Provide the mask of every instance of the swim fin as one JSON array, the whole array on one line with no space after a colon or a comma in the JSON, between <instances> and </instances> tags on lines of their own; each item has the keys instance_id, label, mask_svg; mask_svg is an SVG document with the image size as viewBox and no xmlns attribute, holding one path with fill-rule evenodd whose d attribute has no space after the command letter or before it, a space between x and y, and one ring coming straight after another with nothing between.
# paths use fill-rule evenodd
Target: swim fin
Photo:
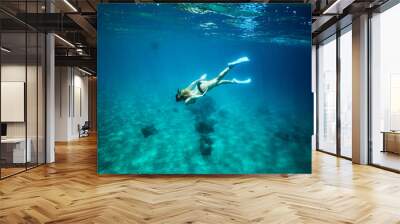
<instances>
[{"instance_id":1,"label":"swim fin","mask_svg":"<svg viewBox=\"0 0 400 224\"><path fill-rule=\"evenodd\" d=\"M251 83L251 79L249 78L246 80L238 80L234 78L233 81L238 84L247 84Z\"/></svg>"},{"instance_id":2,"label":"swim fin","mask_svg":"<svg viewBox=\"0 0 400 224\"><path fill-rule=\"evenodd\" d=\"M207 74L203 74L200 78L199 80L205 80L207 76Z\"/></svg>"},{"instance_id":3,"label":"swim fin","mask_svg":"<svg viewBox=\"0 0 400 224\"><path fill-rule=\"evenodd\" d=\"M232 62L228 63L228 66L233 66L237 64L250 61L248 57L242 57Z\"/></svg>"}]
</instances>

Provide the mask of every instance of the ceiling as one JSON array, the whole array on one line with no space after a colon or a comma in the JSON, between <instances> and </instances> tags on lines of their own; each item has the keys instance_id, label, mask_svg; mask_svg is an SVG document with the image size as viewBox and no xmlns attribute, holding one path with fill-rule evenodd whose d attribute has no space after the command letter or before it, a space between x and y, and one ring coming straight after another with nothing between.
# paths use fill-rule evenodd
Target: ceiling
<instances>
[{"instance_id":1,"label":"ceiling","mask_svg":"<svg viewBox=\"0 0 400 224\"><path fill-rule=\"evenodd\" d=\"M132 3L139 2L155 2L150 0L123 1L113 0L38 0L31 1L21 0L1 0L0 5L0 17L2 32L5 33L4 37L11 47L22 50L24 49L17 46L24 46L25 40L19 32L24 31L28 27L30 31L49 32L55 32L58 36L55 41L56 47L56 65L61 65L78 66L96 72L96 47L97 25L96 8L97 4L102 3L128 2ZM320 38L331 27L339 20L349 15L355 15L360 12L377 7L388 0L267 0L261 1L257 0L239 1L242 2L258 2L281 3L307 3L312 5L313 22L312 26L312 30L314 42ZM158 2L177 2L175 1L163 0ZM198 2L216 2L214 1L204 0ZM27 52L31 51L30 46Z\"/></svg>"}]
</instances>

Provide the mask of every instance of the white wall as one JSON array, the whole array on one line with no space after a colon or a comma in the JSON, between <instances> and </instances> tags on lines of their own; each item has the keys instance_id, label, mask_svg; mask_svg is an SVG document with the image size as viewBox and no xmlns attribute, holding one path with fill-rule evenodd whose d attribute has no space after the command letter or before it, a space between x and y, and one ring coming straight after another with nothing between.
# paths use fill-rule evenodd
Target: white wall
<instances>
[{"instance_id":1,"label":"white wall","mask_svg":"<svg viewBox=\"0 0 400 224\"><path fill-rule=\"evenodd\" d=\"M41 65L39 67L28 65L27 67L23 64L14 63L12 64L3 64L1 67L1 82L24 82L26 85L26 108L25 104L21 109L24 114L26 109L27 120L20 122L6 122L7 126L7 138L24 138L26 136L30 139L32 155L32 161L36 163L36 157L39 158L39 163L44 163L44 151L45 141L44 137L45 133L44 126L45 126L44 113L44 83L42 69ZM2 107L2 111L11 109ZM36 153L40 153L38 157ZM7 97L3 95L2 98Z\"/></svg>"},{"instance_id":2,"label":"white wall","mask_svg":"<svg viewBox=\"0 0 400 224\"><path fill-rule=\"evenodd\" d=\"M85 121L88 121L88 77L75 68L69 67L56 67L55 97L55 141L67 141L79 138L78 124L83 125Z\"/></svg>"},{"instance_id":3,"label":"white wall","mask_svg":"<svg viewBox=\"0 0 400 224\"><path fill-rule=\"evenodd\" d=\"M29 66L25 67L25 64L21 65L22 64L6 64L1 66L1 82L22 82L26 83L26 70L28 78L28 83L31 87L32 85L36 87L36 81L31 76L36 76L36 66ZM27 88L27 115L28 120L29 124L28 125L28 130L31 126L36 131L36 121L37 117L36 113L32 113L32 111L36 111L36 106L37 108L36 101L36 88ZM7 133L8 137L25 137L25 122L7 122ZM6 110L6 108L1 108L2 110ZM29 129L28 131L28 138L29 136Z\"/></svg>"},{"instance_id":4,"label":"white wall","mask_svg":"<svg viewBox=\"0 0 400 224\"><path fill-rule=\"evenodd\" d=\"M312 47L312 84L313 102L313 126L312 145L312 149L315 150L317 149L316 144L316 120L317 122L316 115L317 110L316 105L316 95L317 91L316 82L316 59L316 47L314 44Z\"/></svg>"},{"instance_id":5,"label":"white wall","mask_svg":"<svg viewBox=\"0 0 400 224\"><path fill-rule=\"evenodd\" d=\"M78 124L83 125L85 121L88 121L88 77L86 76L82 76L83 73L79 73L79 75L75 74L74 79L74 97L74 101L73 116L74 114L72 121L72 136L77 137L79 137L78 129L77 128Z\"/></svg>"},{"instance_id":6,"label":"white wall","mask_svg":"<svg viewBox=\"0 0 400 224\"><path fill-rule=\"evenodd\" d=\"M26 69L25 64L21 65L19 64L10 64L6 65L2 65L1 68L1 81L14 81L25 82ZM7 124L7 137L25 137L25 122L10 122L8 123ZM1 110L5 110L7 108L1 108ZM28 70L30 69L29 67Z\"/></svg>"},{"instance_id":7,"label":"white wall","mask_svg":"<svg viewBox=\"0 0 400 224\"><path fill-rule=\"evenodd\" d=\"M55 70L55 141L64 141L68 140L69 126L68 122L69 112L68 110L69 106L69 89L70 81L69 68L65 67L56 67Z\"/></svg>"}]
</instances>

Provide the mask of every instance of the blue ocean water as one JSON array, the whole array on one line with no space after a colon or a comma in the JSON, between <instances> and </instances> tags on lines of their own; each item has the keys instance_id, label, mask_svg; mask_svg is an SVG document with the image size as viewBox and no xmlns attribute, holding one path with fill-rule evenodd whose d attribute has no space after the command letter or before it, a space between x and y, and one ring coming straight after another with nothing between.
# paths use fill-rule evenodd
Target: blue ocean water
<instances>
[{"instance_id":1,"label":"blue ocean water","mask_svg":"<svg viewBox=\"0 0 400 224\"><path fill-rule=\"evenodd\" d=\"M103 174L248 174L271 173L311 173L311 141L313 117L311 85L311 11L309 5L248 3L240 4L188 4L101 4L98 9L98 173ZM217 86L192 105L186 105L182 102L176 102L175 97L178 88L182 89L206 72L208 80L215 77L232 61L247 55L250 61L238 65L228 72L225 79L252 79L251 84L234 84Z\"/></svg>"}]
</instances>

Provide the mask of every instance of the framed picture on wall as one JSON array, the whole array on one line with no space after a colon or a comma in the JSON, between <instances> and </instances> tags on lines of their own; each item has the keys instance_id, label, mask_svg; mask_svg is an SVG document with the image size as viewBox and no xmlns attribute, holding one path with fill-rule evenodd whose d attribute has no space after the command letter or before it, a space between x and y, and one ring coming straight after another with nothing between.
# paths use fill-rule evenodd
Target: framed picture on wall
<instances>
[{"instance_id":1,"label":"framed picture on wall","mask_svg":"<svg viewBox=\"0 0 400 224\"><path fill-rule=\"evenodd\" d=\"M237 4L209 3L171 4L103 4L98 7L98 173L103 174L251 174L274 173L311 173L311 138L313 126L313 99L311 89L311 10L309 5L249 3Z\"/></svg>"}]
</instances>

